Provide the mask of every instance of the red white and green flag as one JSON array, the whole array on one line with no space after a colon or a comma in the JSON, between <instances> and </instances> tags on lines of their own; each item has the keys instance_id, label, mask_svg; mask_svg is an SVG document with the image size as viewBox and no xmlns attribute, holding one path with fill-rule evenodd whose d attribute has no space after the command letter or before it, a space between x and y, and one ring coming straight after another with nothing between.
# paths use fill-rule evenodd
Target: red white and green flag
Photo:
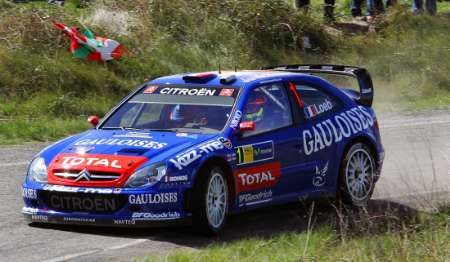
<instances>
[{"instance_id":1,"label":"red white and green flag","mask_svg":"<svg viewBox=\"0 0 450 262\"><path fill-rule=\"evenodd\" d=\"M71 42L70 46L70 50L76 58L86 59L92 61L106 61L115 59L119 59L123 54L124 50L123 46L121 44L114 40L101 37L95 36L91 30L85 29L83 33L80 33L76 27L71 28L59 22L53 22L54 26L58 29L62 31L70 38Z\"/></svg>"}]
</instances>

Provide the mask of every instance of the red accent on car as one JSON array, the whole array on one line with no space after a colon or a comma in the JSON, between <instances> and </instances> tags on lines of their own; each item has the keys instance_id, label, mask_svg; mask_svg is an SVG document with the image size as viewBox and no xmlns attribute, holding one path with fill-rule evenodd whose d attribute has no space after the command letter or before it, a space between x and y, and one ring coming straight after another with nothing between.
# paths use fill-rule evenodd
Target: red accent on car
<instances>
[{"instance_id":1,"label":"red accent on car","mask_svg":"<svg viewBox=\"0 0 450 262\"><path fill-rule=\"evenodd\" d=\"M139 156L132 156L112 155L100 154L64 153L56 156L49 165L48 182L50 184L73 186L100 187L122 187L128 179L140 165L149 160L145 157ZM83 170L86 170L89 174L88 178L84 177L79 178Z\"/></svg>"},{"instance_id":2,"label":"red accent on car","mask_svg":"<svg viewBox=\"0 0 450 262\"><path fill-rule=\"evenodd\" d=\"M236 183L236 194L243 192L261 189L268 188L275 186L278 182L281 176L281 166L280 162L271 162L273 163L264 164L257 166L239 169L240 170L235 171L234 175Z\"/></svg>"},{"instance_id":3,"label":"red accent on car","mask_svg":"<svg viewBox=\"0 0 450 262\"><path fill-rule=\"evenodd\" d=\"M219 94L219 96L225 96L229 97L233 95L234 91L234 89L230 89L224 88L224 90L223 88Z\"/></svg>"},{"instance_id":4,"label":"red accent on car","mask_svg":"<svg viewBox=\"0 0 450 262\"><path fill-rule=\"evenodd\" d=\"M244 121L239 124L239 127L240 131L254 131L256 128L256 123L253 121Z\"/></svg>"},{"instance_id":5,"label":"red accent on car","mask_svg":"<svg viewBox=\"0 0 450 262\"><path fill-rule=\"evenodd\" d=\"M205 73L201 73L191 74L183 76L183 80L188 81L203 80L212 79L210 78L215 78L217 75L213 73L209 72L203 72Z\"/></svg>"},{"instance_id":6,"label":"red accent on car","mask_svg":"<svg viewBox=\"0 0 450 262\"><path fill-rule=\"evenodd\" d=\"M297 101L300 108L304 107L303 106L303 103L300 97L300 96L297 91L295 85L291 82L289 82L289 87L292 92L294 95Z\"/></svg>"},{"instance_id":7,"label":"red accent on car","mask_svg":"<svg viewBox=\"0 0 450 262\"><path fill-rule=\"evenodd\" d=\"M375 129L379 132L379 124L377 119L374 119L374 125Z\"/></svg>"},{"instance_id":8,"label":"red accent on car","mask_svg":"<svg viewBox=\"0 0 450 262\"><path fill-rule=\"evenodd\" d=\"M145 90L142 92L145 94L151 94L155 92L157 90L158 86L152 85L148 86L147 86Z\"/></svg>"},{"instance_id":9,"label":"red accent on car","mask_svg":"<svg viewBox=\"0 0 450 262\"><path fill-rule=\"evenodd\" d=\"M95 127L97 126L100 120L98 116L93 115L88 117L88 122L94 126Z\"/></svg>"}]
</instances>

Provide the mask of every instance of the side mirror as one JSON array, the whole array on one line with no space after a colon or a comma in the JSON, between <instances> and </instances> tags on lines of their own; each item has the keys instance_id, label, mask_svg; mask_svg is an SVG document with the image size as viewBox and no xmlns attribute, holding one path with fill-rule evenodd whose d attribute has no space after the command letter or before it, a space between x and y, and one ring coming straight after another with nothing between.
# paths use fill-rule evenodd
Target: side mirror
<instances>
[{"instance_id":1,"label":"side mirror","mask_svg":"<svg viewBox=\"0 0 450 262\"><path fill-rule=\"evenodd\" d=\"M241 122L239 125L239 132L242 134L246 132L253 131L256 129L256 123L253 121L244 121L246 122Z\"/></svg>"},{"instance_id":2,"label":"side mirror","mask_svg":"<svg viewBox=\"0 0 450 262\"><path fill-rule=\"evenodd\" d=\"M96 127L99 123L100 120L98 116L92 115L94 116L89 116L87 120L92 126Z\"/></svg>"}]
</instances>

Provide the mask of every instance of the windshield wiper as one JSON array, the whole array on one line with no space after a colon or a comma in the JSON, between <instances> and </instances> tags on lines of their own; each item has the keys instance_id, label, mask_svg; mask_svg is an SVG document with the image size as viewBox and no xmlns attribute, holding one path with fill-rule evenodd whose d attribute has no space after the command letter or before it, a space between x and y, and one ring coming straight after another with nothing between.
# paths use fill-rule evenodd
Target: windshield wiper
<instances>
[{"instance_id":1,"label":"windshield wiper","mask_svg":"<svg viewBox=\"0 0 450 262\"><path fill-rule=\"evenodd\" d=\"M142 129L130 127L118 126L120 127L103 127L100 129L110 130L114 130L118 129L123 130L142 130Z\"/></svg>"},{"instance_id":2,"label":"windshield wiper","mask_svg":"<svg viewBox=\"0 0 450 262\"><path fill-rule=\"evenodd\" d=\"M147 130L150 130L148 131L161 132L178 132L178 129L162 129L152 128Z\"/></svg>"}]
</instances>

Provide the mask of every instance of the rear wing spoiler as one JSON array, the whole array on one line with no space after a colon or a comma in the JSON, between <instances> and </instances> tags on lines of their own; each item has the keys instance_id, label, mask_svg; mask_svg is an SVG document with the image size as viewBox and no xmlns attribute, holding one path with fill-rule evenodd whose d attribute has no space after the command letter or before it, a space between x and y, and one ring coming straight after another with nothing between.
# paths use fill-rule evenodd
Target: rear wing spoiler
<instances>
[{"instance_id":1,"label":"rear wing spoiler","mask_svg":"<svg viewBox=\"0 0 450 262\"><path fill-rule=\"evenodd\" d=\"M314 74L312 73L326 74L343 75L352 77L356 78L359 86L359 98L357 98L357 103L367 106L372 106L374 92L372 80L370 75L368 71L364 68L342 65L333 65L307 64L295 64L291 65L278 65L262 67L261 70L270 70L291 72L300 73L307 73Z\"/></svg>"}]
</instances>

